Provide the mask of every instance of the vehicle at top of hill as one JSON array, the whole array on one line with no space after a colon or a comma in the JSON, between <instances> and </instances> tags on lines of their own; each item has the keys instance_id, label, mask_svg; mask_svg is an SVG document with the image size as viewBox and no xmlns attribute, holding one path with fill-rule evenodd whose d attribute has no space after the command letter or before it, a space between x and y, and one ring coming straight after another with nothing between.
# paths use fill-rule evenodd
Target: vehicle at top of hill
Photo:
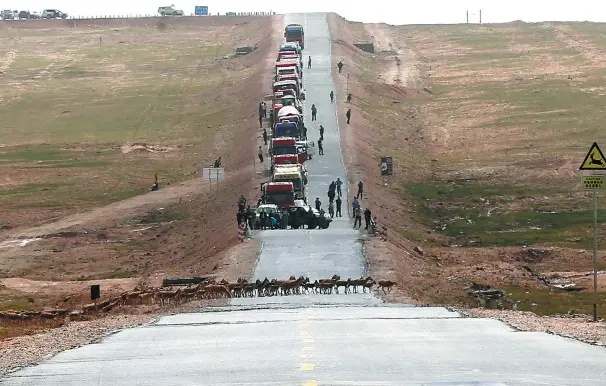
<instances>
[{"instance_id":1,"label":"vehicle at top of hill","mask_svg":"<svg viewBox=\"0 0 606 386\"><path fill-rule=\"evenodd\" d=\"M298 24L288 24L284 30L284 37L287 42L291 42L295 41L298 42L302 50L303 50L305 46L304 41L304 30L302 26Z\"/></svg>"}]
</instances>

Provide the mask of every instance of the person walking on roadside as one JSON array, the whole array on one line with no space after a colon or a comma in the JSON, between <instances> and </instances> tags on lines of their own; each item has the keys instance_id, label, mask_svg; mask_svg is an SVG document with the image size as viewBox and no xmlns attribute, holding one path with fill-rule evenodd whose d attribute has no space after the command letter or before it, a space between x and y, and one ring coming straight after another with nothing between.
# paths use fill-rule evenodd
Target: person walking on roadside
<instances>
[{"instance_id":1,"label":"person walking on roadside","mask_svg":"<svg viewBox=\"0 0 606 386\"><path fill-rule=\"evenodd\" d=\"M319 128L320 136L320 138L323 142L324 138L324 130L325 130L323 126L321 124Z\"/></svg>"},{"instance_id":2,"label":"person walking on roadside","mask_svg":"<svg viewBox=\"0 0 606 386\"><path fill-rule=\"evenodd\" d=\"M303 132L303 139L306 140L307 140L307 129L305 125L303 125L302 134Z\"/></svg>"},{"instance_id":3,"label":"person walking on roadside","mask_svg":"<svg viewBox=\"0 0 606 386\"><path fill-rule=\"evenodd\" d=\"M311 69L311 62L312 64L311 60L311 56L309 56L308 59L308 67L306 68Z\"/></svg>"},{"instance_id":4,"label":"person walking on roadside","mask_svg":"<svg viewBox=\"0 0 606 386\"><path fill-rule=\"evenodd\" d=\"M312 104L311 110L312 114L312 121L316 121L317 115L317 109L315 105L316 104Z\"/></svg>"},{"instance_id":5,"label":"person walking on roadside","mask_svg":"<svg viewBox=\"0 0 606 386\"><path fill-rule=\"evenodd\" d=\"M259 120L260 128L262 128L263 114L263 102L261 102L260 101L258 110Z\"/></svg>"},{"instance_id":6,"label":"person walking on roadside","mask_svg":"<svg viewBox=\"0 0 606 386\"><path fill-rule=\"evenodd\" d=\"M339 197L343 195L342 194L341 187L343 183L340 179L341 178L337 178L336 183L335 181L337 194Z\"/></svg>"},{"instance_id":7,"label":"person walking on roadside","mask_svg":"<svg viewBox=\"0 0 606 386\"><path fill-rule=\"evenodd\" d=\"M368 207L364 210L365 228L367 231L368 229L368 228L371 222L371 216L372 212L371 211Z\"/></svg>"},{"instance_id":8,"label":"person walking on roadside","mask_svg":"<svg viewBox=\"0 0 606 386\"><path fill-rule=\"evenodd\" d=\"M264 159L263 155L263 151L262 146L259 146L258 152L258 156L261 164L262 162L263 164Z\"/></svg>"},{"instance_id":9,"label":"person walking on roadside","mask_svg":"<svg viewBox=\"0 0 606 386\"><path fill-rule=\"evenodd\" d=\"M336 213L337 217L342 217L341 211L342 201L340 196L339 195L335 201L336 205Z\"/></svg>"},{"instance_id":10,"label":"person walking on roadside","mask_svg":"<svg viewBox=\"0 0 606 386\"><path fill-rule=\"evenodd\" d=\"M354 209L354 229L356 228L356 224L358 224L358 230L361 226L361 211L360 207L356 207L358 208Z\"/></svg>"},{"instance_id":11,"label":"person walking on roadside","mask_svg":"<svg viewBox=\"0 0 606 386\"><path fill-rule=\"evenodd\" d=\"M348 109L346 113L347 124L350 124L351 114L351 109Z\"/></svg>"},{"instance_id":12,"label":"person walking on roadside","mask_svg":"<svg viewBox=\"0 0 606 386\"><path fill-rule=\"evenodd\" d=\"M321 138L317 141L318 145L318 154L320 155L324 155L323 144L323 140Z\"/></svg>"},{"instance_id":13,"label":"person walking on roadside","mask_svg":"<svg viewBox=\"0 0 606 386\"><path fill-rule=\"evenodd\" d=\"M267 106L265 102L263 100L262 104L262 108L263 118L266 118L267 116Z\"/></svg>"},{"instance_id":14,"label":"person walking on roadside","mask_svg":"<svg viewBox=\"0 0 606 386\"><path fill-rule=\"evenodd\" d=\"M268 134L266 129L264 127L263 132L263 136L264 144L267 145L268 138Z\"/></svg>"},{"instance_id":15,"label":"person walking on roadside","mask_svg":"<svg viewBox=\"0 0 606 386\"><path fill-rule=\"evenodd\" d=\"M334 101L334 91L331 91L330 94L330 100L332 104Z\"/></svg>"},{"instance_id":16,"label":"person walking on roadside","mask_svg":"<svg viewBox=\"0 0 606 386\"><path fill-rule=\"evenodd\" d=\"M358 191L356 195L356 199L358 198L362 199L363 197L363 187L364 185L362 181L359 181L358 186Z\"/></svg>"},{"instance_id":17,"label":"person walking on roadside","mask_svg":"<svg viewBox=\"0 0 606 386\"><path fill-rule=\"evenodd\" d=\"M341 60L340 62L339 60L339 63L337 65L338 69L338 73L341 73L342 71L342 69L344 65Z\"/></svg>"}]
</instances>

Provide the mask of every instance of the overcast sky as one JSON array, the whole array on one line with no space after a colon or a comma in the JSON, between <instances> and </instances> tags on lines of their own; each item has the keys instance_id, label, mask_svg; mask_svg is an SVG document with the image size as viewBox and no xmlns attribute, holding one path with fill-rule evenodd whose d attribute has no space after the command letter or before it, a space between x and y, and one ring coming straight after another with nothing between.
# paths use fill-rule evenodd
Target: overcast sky
<instances>
[{"instance_id":1,"label":"overcast sky","mask_svg":"<svg viewBox=\"0 0 606 386\"><path fill-rule=\"evenodd\" d=\"M49 0L5 0L0 7L41 12L44 8L55 8L72 15L84 16L110 14L154 14L159 6L170 5L174 2L176 8L183 9L186 14L193 13L195 5L208 5L210 14L223 13L230 11L273 11L278 13L299 12L336 12L350 20L369 22L385 22L391 24L411 24L456 23L465 22L465 11L470 10L470 21L477 22L479 10L482 9L483 22L503 22L515 20L521 20L529 22L550 20L575 21L606 21L606 2L602 0L551 1L539 0L511 0L505 1L487 0L424 0L416 1L394 0L374 0L367 2L356 0L297 0L293 1L277 0L256 1L252 0L207 0L193 1L169 0L164 3L145 0L105 0L101 1Z\"/></svg>"}]
</instances>

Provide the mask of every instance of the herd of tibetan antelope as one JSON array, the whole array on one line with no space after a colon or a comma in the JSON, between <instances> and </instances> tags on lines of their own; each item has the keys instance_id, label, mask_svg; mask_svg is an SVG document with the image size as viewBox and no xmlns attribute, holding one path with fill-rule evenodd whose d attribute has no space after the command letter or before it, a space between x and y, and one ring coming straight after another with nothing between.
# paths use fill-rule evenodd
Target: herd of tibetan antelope
<instances>
[{"instance_id":1,"label":"herd of tibetan antelope","mask_svg":"<svg viewBox=\"0 0 606 386\"><path fill-rule=\"evenodd\" d=\"M46 311L8 311L0 312L0 321L24 322L34 320L43 321L68 316L74 318L88 314L101 313L106 313L117 307L134 306L144 304L156 304L162 307L169 305L177 305L194 300L243 297L255 297L299 295L306 294L359 293L360 288L364 293L371 291L374 286L385 293L390 292L393 286L398 286L395 282L387 280L374 281L370 276L365 278L341 280L340 276L335 275L329 279L322 279L311 282L309 278L303 277L296 278L292 276L286 280L266 279L248 283L247 279L239 278L235 284L224 280L218 282L214 279L210 279L200 284L177 289L157 288L143 288L125 292L118 296L106 300L84 305L81 310L72 311L64 309L57 309Z\"/></svg>"}]
</instances>

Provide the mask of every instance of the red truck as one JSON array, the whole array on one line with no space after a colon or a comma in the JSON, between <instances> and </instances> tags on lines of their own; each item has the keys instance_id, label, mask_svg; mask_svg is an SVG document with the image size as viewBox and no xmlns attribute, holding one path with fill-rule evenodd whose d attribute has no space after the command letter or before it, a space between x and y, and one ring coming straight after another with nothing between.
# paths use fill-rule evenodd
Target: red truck
<instances>
[{"instance_id":1,"label":"red truck","mask_svg":"<svg viewBox=\"0 0 606 386\"><path fill-rule=\"evenodd\" d=\"M274 204L281 208L290 208L295 206L295 196L294 187L292 182L271 182L262 184L263 198L263 202L266 204Z\"/></svg>"},{"instance_id":2,"label":"red truck","mask_svg":"<svg viewBox=\"0 0 606 386\"><path fill-rule=\"evenodd\" d=\"M273 138L270 150L272 157L278 155L297 155L299 162L297 163L303 164L307 159L307 153L305 152L299 153L297 148L296 139L292 137Z\"/></svg>"}]
</instances>

